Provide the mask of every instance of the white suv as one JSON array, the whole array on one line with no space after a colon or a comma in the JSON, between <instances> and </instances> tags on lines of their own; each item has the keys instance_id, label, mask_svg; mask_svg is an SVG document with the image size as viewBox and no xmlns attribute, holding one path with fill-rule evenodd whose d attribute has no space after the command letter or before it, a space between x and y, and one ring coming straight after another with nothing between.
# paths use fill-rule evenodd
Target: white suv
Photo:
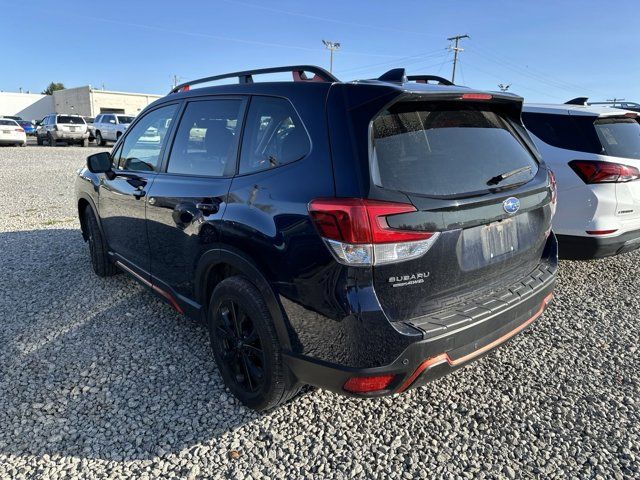
<instances>
[{"instance_id":1,"label":"white suv","mask_svg":"<svg viewBox=\"0 0 640 480\"><path fill-rule=\"evenodd\" d=\"M553 221L553 227L560 244L560 256L566 258L597 258L627 252L640 247L640 154L640 126L637 120L637 113L608 107L567 104L560 105L526 104L523 110L522 118L545 162L555 173L558 190L558 200L557 211Z\"/></svg>"},{"instance_id":2,"label":"white suv","mask_svg":"<svg viewBox=\"0 0 640 480\"><path fill-rule=\"evenodd\" d=\"M121 114L100 114L94 119L93 127L96 143L101 146L105 145L107 141L116 142L133 121L135 117L133 116Z\"/></svg>"}]
</instances>

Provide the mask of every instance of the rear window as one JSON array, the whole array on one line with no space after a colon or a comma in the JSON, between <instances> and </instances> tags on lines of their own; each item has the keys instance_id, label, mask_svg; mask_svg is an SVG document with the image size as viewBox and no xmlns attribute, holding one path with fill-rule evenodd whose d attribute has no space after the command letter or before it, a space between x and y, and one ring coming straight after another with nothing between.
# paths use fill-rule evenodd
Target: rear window
<instances>
[{"instance_id":1,"label":"rear window","mask_svg":"<svg viewBox=\"0 0 640 480\"><path fill-rule=\"evenodd\" d=\"M595 121L595 129L603 148L605 154L613 156L640 159L640 126L635 118L600 118Z\"/></svg>"},{"instance_id":2,"label":"rear window","mask_svg":"<svg viewBox=\"0 0 640 480\"><path fill-rule=\"evenodd\" d=\"M375 118L372 123L372 174L374 183L384 188L433 196L456 196L484 191L496 186L506 187L527 182L536 174L538 167L536 160L516 134L511 122L497 113L479 106L469 106L461 109L459 105L452 106L432 104L401 103L395 105ZM505 178L499 179L500 175L509 173Z\"/></svg>"},{"instance_id":3,"label":"rear window","mask_svg":"<svg viewBox=\"0 0 640 480\"><path fill-rule=\"evenodd\" d=\"M7 126L18 126L18 125L15 121L11 120L1 120L0 118L0 125Z\"/></svg>"},{"instance_id":4,"label":"rear window","mask_svg":"<svg viewBox=\"0 0 640 480\"><path fill-rule=\"evenodd\" d=\"M117 116L119 124L129 124L133 122L134 117L132 116L123 116L119 115Z\"/></svg>"},{"instance_id":5,"label":"rear window","mask_svg":"<svg viewBox=\"0 0 640 480\"><path fill-rule=\"evenodd\" d=\"M57 117L57 123L62 124L85 124L85 120L81 117L67 116L61 115Z\"/></svg>"}]
</instances>

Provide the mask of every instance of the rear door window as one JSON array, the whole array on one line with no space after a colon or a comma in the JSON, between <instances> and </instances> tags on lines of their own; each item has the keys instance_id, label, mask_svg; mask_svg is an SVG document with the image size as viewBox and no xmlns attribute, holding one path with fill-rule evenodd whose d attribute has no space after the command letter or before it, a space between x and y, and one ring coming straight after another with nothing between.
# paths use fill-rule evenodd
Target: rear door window
<instances>
[{"instance_id":1,"label":"rear door window","mask_svg":"<svg viewBox=\"0 0 640 480\"><path fill-rule=\"evenodd\" d=\"M573 116L566 114L550 114L527 112L522 113L523 122L528 130L545 143L554 147L570 150L592 153L601 153L602 149L593 129L594 116Z\"/></svg>"},{"instance_id":2,"label":"rear door window","mask_svg":"<svg viewBox=\"0 0 640 480\"><path fill-rule=\"evenodd\" d=\"M600 118L595 121L595 129L603 148L605 154L613 156L640 159L640 125L635 118L618 118Z\"/></svg>"},{"instance_id":3,"label":"rear door window","mask_svg":"<svg viewBox=\"0 0 640 480\"><path fill-rule=\"evenodd\" d=\"M167 173L175 173L218 177L229 176L235 173L239 134L240 120L244 102L239 99L221 99L189 102L186 108L179 125L171 152L167 169Z\"/></svg>"},{"instance_id":4,"label":"rear door window","mask_svg":"<svg viewBox=\"0 0 640 480\"><path fill-rule=\"evenodd\" d=\"M283 98L254 96L251 100L243 139L239 173L244 174L276 167L285 164L293 162L306 156L311 148L310 140L302 121L289 101Z\"/></svg>"},{"instance_id":5,"label":"rear door window","mask_svg":"<svg viewBox=\"0 0 640 480\"><path fill-rule=\"evenodd\" d=\"M371 124L372 140L371 168L374 183L384 188L432 196L460 196L485 191L496 186L505 187L522 184L533 178L538 170L538 162L517 135L510 121L499 114L479 106L466 106L430 103L405 102L397 104L376 117Z\"/></svg>"}]
</instances>

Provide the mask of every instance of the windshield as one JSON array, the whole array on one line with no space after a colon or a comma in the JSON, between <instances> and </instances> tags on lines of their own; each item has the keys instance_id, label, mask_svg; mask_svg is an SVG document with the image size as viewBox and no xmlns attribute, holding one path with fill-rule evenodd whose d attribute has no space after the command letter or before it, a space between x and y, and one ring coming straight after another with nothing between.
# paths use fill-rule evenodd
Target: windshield
<instances>
[{"instance_id":1,"label":"windshield","mask_svg":"<svg viewBox=\"0 0 640 480\"><path fill-rule=\"evenodd\" d=\"M395 105L375 118L372 124L372 174L374 183L385 188L434 196L454 196L484 191L497 186L506 187L527 182L537 174L538 165L534 157L518 138L510 121L485 107L450 105L404 103Z\"/></svg>"},{"instance_id":2,"label":"windshield","mask_svg":"<svg viewBox=\"0 0 640 480\"><path fill-rule=\"evenodd\" d=\"M640 125L635 118L618 118L600 118L595 121L595 128L603 148L605 154L612 156L640 159Z\"/></svg>"},{"instance_id":3,"label":"windshield","mask_svg":"<svg viewBox=\"0 0 640 480\"><path fill-rule=\"evenodd\" d=\"M118 123L123 124L129 124L133 122L134 117L132 116L125 116L119 115L117 116L118 120Z\"/></svg>"},{"instance_id":4,"label":"windshield","mask_svg":"<svg viewBox=\"0 0 640 480\"><path fill-rule=\"evenodd\" d=\"M60 115L57 119L57 123L62 124L85 124L85 120L81 117L71 116Z\"/></svg>"}]
</instances>

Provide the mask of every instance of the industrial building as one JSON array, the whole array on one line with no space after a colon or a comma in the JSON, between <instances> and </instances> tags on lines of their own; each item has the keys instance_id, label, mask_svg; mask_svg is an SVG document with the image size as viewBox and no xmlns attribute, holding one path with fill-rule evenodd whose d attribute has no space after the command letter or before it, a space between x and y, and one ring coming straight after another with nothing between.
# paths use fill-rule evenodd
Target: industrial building
<instances>
[{"instance_id":1,"label":"industrial building","mask_svg":"<svg viewBox=\"0 0 640 480\"><path fill-rule=\"evenodd\" d=\"M0 116L19 116L26 120L39 120L48 114L55 113L75 114L94 117L101 113L119 113L131 115L136 115L146 106L162 96L160 95L112 91L95 89L90 86L85 86L56 91L51 95L44 95L27 93L5 92L0 92Z\"/></svg>"}]
</instances>

